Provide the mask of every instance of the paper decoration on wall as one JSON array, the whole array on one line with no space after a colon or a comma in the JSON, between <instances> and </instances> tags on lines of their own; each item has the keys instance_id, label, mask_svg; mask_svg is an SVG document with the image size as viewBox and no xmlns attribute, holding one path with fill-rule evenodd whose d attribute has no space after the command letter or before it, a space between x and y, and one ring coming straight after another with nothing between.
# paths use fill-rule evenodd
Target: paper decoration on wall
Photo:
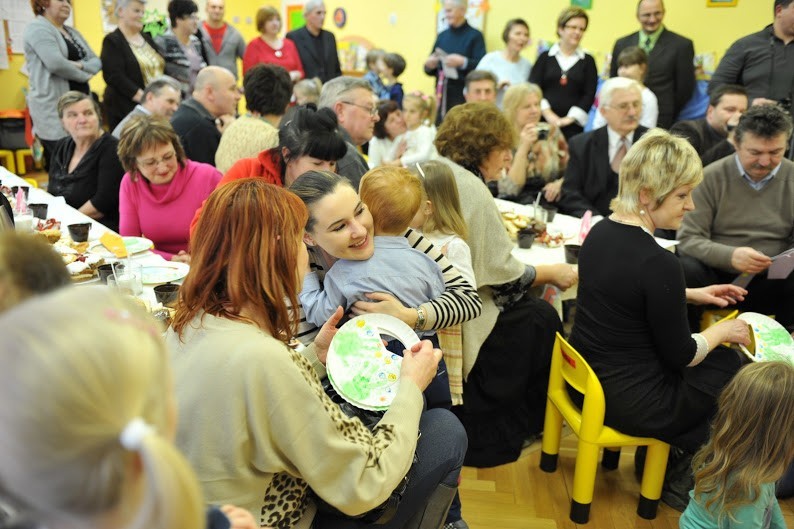
<instances>
[{"instance_id":1,"label":"paper decoration on wall","mask_svg":"<svg viewBox=\"0 0 794 529\"><path fill-rule=\"evenodd\" d=\"M286 26L285 31L287 32L305 26L305 18L303 13L304 9L304 3L287 3L284 7L284 16L283 18L286 22Z\"/></svg>"},{"instance_id":2,"label":"paper decoration on wall","mask_svg":"<svg viewBox=\"0 0 794 529\"><path fill-rule=\"evenodd\" d=\"M489 0L469 0L466 16L469 25L483 32L484 30L486 14L490 9L490 5ZM437 34L448 28L448 24L445 17L443 7L443 2L436 2L437 24Z\"/></svg>"},{"instance_id":3,"label":"paper decoration on wall","mask_svg":"<svg viewBox=\"0 0 794 529\"><path fill-rule=\"evenodd\" d=\"M153 38L163 34L168 30L168 20L165 13L160 13L158 9L145 10L143 21L143 31L149 34Z\"/></svg>"},{"instance_id":4,"label":"paper decoration on wall","mask_svg":"<svg viewBox=\"0 0 794 529\"><path fill-rule=\"evenodd\" d=\"M333 21L336 27L342 29L346 24L347 20L347 16L346 12L344 8L339 7L334 10Z\"/></svg>"},{"instance_id":5,"label":"paper decoration on wall","mask_svg":"<svg viewBox=\"0 0 794 529\"><path fill-rule=\"evenodd\" d=\"M706 7L734 7L738 5L738 0L706 0Z\"/></svg>"},{"instance_id":6,"label":"paper decoration on wall","mask_svg":"<svg viewBox=\"0 0 794 529\"><path fill-rule=\"evenodd\" d=\"M592 0L571 0L570 5L574 7L579 7L583 9L592 9Z\"/></svg>"}]
</instances>

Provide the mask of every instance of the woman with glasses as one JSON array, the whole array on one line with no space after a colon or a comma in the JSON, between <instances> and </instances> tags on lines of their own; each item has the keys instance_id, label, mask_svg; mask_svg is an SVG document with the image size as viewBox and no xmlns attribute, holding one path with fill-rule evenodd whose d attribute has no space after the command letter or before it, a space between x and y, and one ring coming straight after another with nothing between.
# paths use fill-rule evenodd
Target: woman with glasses
<instances>
[{"instance_id":1,"label":"woman with glasses","mask_svg":"<svg viewBox=\"0 0 794 529\"><path fill-rule=\"evenodd\" d=\"M125 127L119 142L118 155L126 172L123 178L119 195L119 234L127 236L144 236L153 241L155 252L168 260L190 262L188 248L190 223L196 211L216 187L222 176L213 166L188 160L176 134L170 124L165 119L149 116L141 116L132 119Z\"/></svg>"},{"instance_id":2,"label":"woman with glasses","mask_svg":"<svg viewBox=\"0 0 794 529\"><path fill-rule=\"evenodd\" d=\"M207 65L206 57L200 40L196 35L198 28L198 6L191 0L171 0L168 5L171 28L164 34L157 37L155 41L165 59L165 73L179 81L182 87L183 98L191 95L198 72Z\"/></svg>"},{"instance_id":3,"label":"woman with glasses","mask_svg":"<svg viewBox=\"0 0 794 529\"><path fill-rule=\"evenodd\" d=\"M558 19L557 31L560 41L539 56L529 75L529 81L540 86L545 97L540 104L544 120L560 129L566 140L583 131L588 119L588 113L594 101L598 77L595 59L580 48L580 42L588 26L589 17L582 8L570 7L563 10Z\"/></svg>"}]
</instances>

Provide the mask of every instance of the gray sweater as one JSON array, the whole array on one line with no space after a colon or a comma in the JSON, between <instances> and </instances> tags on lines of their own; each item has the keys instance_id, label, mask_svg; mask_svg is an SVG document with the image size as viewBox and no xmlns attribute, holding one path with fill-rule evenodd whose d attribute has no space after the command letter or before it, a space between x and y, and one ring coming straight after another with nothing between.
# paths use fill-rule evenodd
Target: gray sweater
<instances>
[{"instance_id":1,"label":"gray sweater","mask_svg":"<svg viewBox=\"0 0 794 529\"><path fill-rule=\"evenodd\" d=\"M27 102L33 124L34 132L41 139L53 141L66 136L57 112L58 99L69 90L69 81L86 82L102 69L102 63L79 32L72 30L72 34L86 51L87 55L82 70L67 60L67 47L63 37L55 26L42 16L37 16L26 28L24 34L24 51L26 66L29 76L29 91L27 97Z\"/></svg>"},{"instance_id":2,"label":"gray sweater","mask_svg":"<svg viewBox=\"0 0 794 529\"><path fill-rule=\"evenodd\" d=\"M237 80L238 75L237 58L242 59L245 52L246 44L240 32L230 24L226 23L226 29L223 36L220 52L217 54L208 33L203 23L198 26L202 36L204 47L209 65L220 66L230 71Z\"/></svg>"},{"instance_id":3,"label":"gray sweater","mask_svg":"<svg viewBox=\"0 0 794 529\"><path fill-rule=\"evenodd\" d=\"M776 175L762 190L756 191L744 180L738 169L735 156L729 156L711 164L705 169L703 183L694 190L693 197L696 209L686 214L678 234L681 252L697 259L709 266L727 271L736 272L731 265L731 256L736 247L749 246L771 257L777 255L794 245L794 163L784 159Z\"/></svg>"}]
</instances>

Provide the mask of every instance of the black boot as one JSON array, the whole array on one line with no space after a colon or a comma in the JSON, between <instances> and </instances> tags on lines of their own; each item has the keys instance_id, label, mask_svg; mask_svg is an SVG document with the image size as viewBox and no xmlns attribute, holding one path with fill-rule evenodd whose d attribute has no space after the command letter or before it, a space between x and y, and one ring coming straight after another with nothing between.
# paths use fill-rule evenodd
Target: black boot
<instances>
[{"instance_id":1,"label":"black boot","mask_svg":"<svg viewBox=\"0 0 794 529\"><path fill-rule=\"evenodd\" d=\"M688 493L694 488L694 479L691 467L693 454L671 446L670 454L661 497L661 501L677 511L682 512L686 509L690 498Z\"/></svg>"}]
</instances>

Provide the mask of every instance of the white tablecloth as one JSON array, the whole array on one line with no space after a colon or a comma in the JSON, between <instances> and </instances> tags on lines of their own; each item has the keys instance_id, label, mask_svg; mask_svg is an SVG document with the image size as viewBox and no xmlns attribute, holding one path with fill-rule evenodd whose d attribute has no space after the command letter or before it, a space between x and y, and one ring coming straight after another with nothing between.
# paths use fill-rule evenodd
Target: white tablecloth
<instances>
[{"instance_id":1,"label":"white tablecloth","mask_svg":"<svg viewBox=\"0 0 794 529\"><path fill-rule=\"evenodd\" d=\"M26 186L30 187L28 203L48 203L48 218L53 218L61 222L62 233L68 233L67 225L78 223L91 223L92 227L89 232L89 242L97 240L106 232L111 231L101 223L85 215L67 204L63 197L56 197L39 188L35 188L22 178L10 172L0 165L0 185L9 187L16 186ZM145 266L157 266L168 262L158 254L149 251L136 254L132 257L133 263ZM144 285L143 292L139 297L148 301L153 305L155 301L153 289L154 285ZM83 283L86 284L96 284L95 282Z\"/></svg>"}]
</instances>

